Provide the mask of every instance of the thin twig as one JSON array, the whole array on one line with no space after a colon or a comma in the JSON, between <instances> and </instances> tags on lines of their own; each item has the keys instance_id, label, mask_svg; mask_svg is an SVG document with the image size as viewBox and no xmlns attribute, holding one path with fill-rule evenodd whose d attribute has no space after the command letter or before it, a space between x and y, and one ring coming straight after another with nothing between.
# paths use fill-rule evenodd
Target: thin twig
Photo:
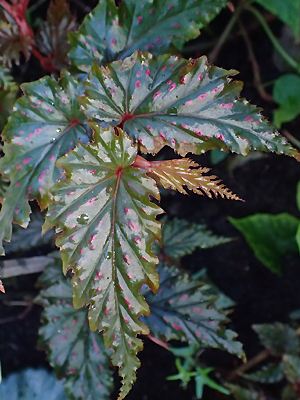
<instances>
[{"instance_id":1,"label":"thin twig","mask_svg":"<svg viewBox=\"0 0 300 400\"><path fill-rule=\"evenodd\" d=\"M259 353L247 362L236 369L227 377L228 381L232 381L239 377L246 372L267 359L271 354L269 350L266 349Z\"/></svg>"},{"instance_id":2,"label":"thin twig","mask_svg":"<svg viewBox=\"0 0 300 400\"><path fill-rule=\"evenodd\" d=\"M8 323L14 322L18 320L22 320L25 319L28 314L29 314L33 307L33 303L32 302L28 304L28 305L23 312L14 317L9 317L0 319L0 325L2 325Z\"/></svg>"},{"instance_id":3,"label":"thin twig","mask_svg":"<svg viewBox=\"0 0 300 400\"><path fill-rule=\"evenodd\" d=\"M253 14L260 23L266 34L270 40L274 48L278 53L285 61L286 63L298 72L300 72L300 63L299 63L289 54L287 52L282 46L271 30L263 15L254 7L248 4L244 7L244 8Z\"/></svg>"},{"instance_id":4,"label":"thin twig","mask_svg":"<svg viewBox=\"0 0 300 400\"><path fill-rule=\"evenodd\" d=\"M212 51L211 51L209 55L209 59L211 63L215 62L223 46L230 34L236 22L241 11L241 6L240 8L239 6L233 14L227 25L216 44Z\"/></svg>"},{"instance_id":5,"label":"thin twig","mask_svg":"<svg viewBox=\"0 0 300 400\"><path fill-rule=\"evenodd\" d=\"M300 149L300 141L294 137L291 133L286 130L282 130L284 131L282 132L287 139L296 147L299 149Z\"/></svg>"},{"instance_id":6,"label":"thin twig","mask_svg":"<svg viewBox=\"0 0 300 400\"><path fill-rule=\"evenodd\" d=\"M272 96L268 93L266 91L263 86L263 85L260 72L260 68L255 56L254 50L248 34L246 29L245 28L240 18L239 20L239 24L241 32L242 35L246 45L253 72L253 81L254 85L262 99L263 99L268 102L272 102L273 100Z\"/></svg>"}]
</instances>

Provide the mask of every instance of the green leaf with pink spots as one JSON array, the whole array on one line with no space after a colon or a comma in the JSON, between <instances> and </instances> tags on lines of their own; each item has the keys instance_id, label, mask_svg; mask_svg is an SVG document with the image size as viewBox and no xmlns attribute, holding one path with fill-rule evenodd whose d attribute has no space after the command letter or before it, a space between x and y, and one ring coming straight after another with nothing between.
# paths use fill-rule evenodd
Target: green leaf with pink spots
<instances>
[{"instance_id":1,"label":"green leaf with pink spots","mask_svg":"<svg viewBox=\"0 0 300 400\"><path fill-rule=\"evenodd\" d=\"M3 132L4 145L3 150L5 154L0 163L1 174L11 182L7 190L0 214L0 253L4 253L2 241L11 241L12 223L27 227L31 210L29 201L34 199L38 200L43 209L48 204L49 190L61 176L61 172L56 166L56 160L70 150L80 141L88 142L90 129L85 123L85 117L76 98L82 93L82 87L70 74L65 73L59 82L50 77L46 77L34 82L21 85L24 95L17 102L13 112Z\"/></svg>"},{"instance_id":2,"label":"green leaf with pink spots","mask_svg":"<svg viewBox=\"0 0 300 400\"><path fill-rule=\"evenodd\" d=\"M148 53L137 53L123 61L116 61L105 67L94 65L87 83L85 95L81 101L89 118L103 125L123 126L126 133L140 143L142 151L156 153L166 144L183 155L189 152L198 154L210 149L220 149L246 155L250 150L270 151L282 153L299 158L299 154L279 133L274 131L262 117L256 107L239 98L243 83L230 80L236 71L229 71L208 65L205 56L195 60L187 60L167 55L154 58Z\"/></svg>"},{"instance_id":3,"label":"green leaf with pink spots","mask_svg":"<svg viewBox=\"0 0 300 400\"><path fill-rule=\"evenodd\" d=\"M75 310L72 306L72 292L70 283L61 273L61 263L58 257L53 257L53 261L45 270L39 280L42 289L39 295L38 301L44 308L42 315L42 325L39 332L41 345L46 348L49 361L59 378L62 378L66 393L70 399L101 400L110 400L110 394L113 388L112 373L110 369L108 355L100 335L90 331L88 326L86 310Z\"/></svg>"},{"instance_id":4,"label":"green leaf with pink spots","mask_svg":"<svg viewBox=\"0 0 300 400\"><path fill-rule=\"evenodd\" d=\"M151 306L151 314L144 319L150 329L151 335L160 340L179 340L193 344L197 343L203 348L217 348L242 357L244 356L242 344L236 340L238 334L224 327L228 321L226 313L222 306L218 305L218 296L212 295L213 291L210 285L184 273L180 272L178 268L172 267L165 265L160 265L159 269L160 279L160 288L157 294L152 294L148 289L144 289L144 294L148 302Z\"/></svg>"},{"instance_id":5,"label":"green leaf with pink spots","mask_svg":"<svg viewBox=\"0 0 300 400\"><path fill-rule=\"evenodd\" d=\"M200 29L209 23L220 11L226 4L228 0L138 0L122 0L118 8L113 0L101 0L93 12L86 17L78 32L70 35L71 45L70 57L73 64L82 70L89 71L93 61L102 64L118 59L123 59L137 50L145 50L157 54L166 53L172 44L180 49L186 41L197 37Z\"/></svg>"},{"instance_id":6,"label":"green leaf with pink spots","mask_svg":"<svg viewBox=\"0 0 300 400\"><path fill-rule=\"evenodd\" d=\"M160 238L160 223L156 221L156 216L162 211L149 197L159 199L159 193L154 180L146 175L144 170L136 168L132 165L136 159L137 149L126 135L120 130L115 134L114 129L102 130L94 126L95 138L91 145L80 145L59 161L59 165L65 169L66 179L57 185L54 191L46 222L46 227L55 226L58 234L56 242L61 251L64 271L73 270L73 303L75 307L89 306L89 322L92 330L103 331L105 345L112 350L112 364L119 367L122 380L122 386L119 399L123 399L129 391L136 378L136 371L140 364L136 355L142 348L142 341L136 335L148 333L148 329L139 317L148 314L149 308L140 291L142 284L148 284L153 290L157 289L159 281L155 266L158 261L152 250L154 240Z\"/></svg>"}]
</instances>

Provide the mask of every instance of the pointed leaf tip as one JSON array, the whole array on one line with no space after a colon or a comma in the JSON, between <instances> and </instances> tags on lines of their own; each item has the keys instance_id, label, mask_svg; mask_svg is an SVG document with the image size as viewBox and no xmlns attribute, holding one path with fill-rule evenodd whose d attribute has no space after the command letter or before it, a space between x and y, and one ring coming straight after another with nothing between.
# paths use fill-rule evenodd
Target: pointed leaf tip
<instances>
[{"instance_id":1,"label":"pointed leaf tip","mask_svg":"<svg viewBox=\"0 0 300 400\"><path fill-rule=\"evenodd\" d=\"M85 95L81 102L88 116L102 125L122 126L127 133L138 142L143 151L155 154L164 146L168 145L182 155L189 153L200 154L208 150L217 149L233 152L244 155L256 150L288 155L299 159L299 154L279 133L275 131L261 115L259 109L240 98L242 83L231 80L236 71L228 71L208 64L205 57L193 60L180 59L179 57L166 55L154 58L148 53L137 52L123 61L116 61L104 67L94 66L87 82Z\"/></svg>"},{"instance_id":2,"label":"pointed leaf tip","mask_svg":"<svg viewBox=\"0 0 300 400\"><path fill-rule=\"evenodd\" d=\"M121 398L125 397L136 378L136 371L140 364L136 355L143 347L142 341L136 335L149 333L148 329L139 317L149 313L149 308L140 291L143 284L148 284L154 289L158 287L158 275L155 268L158 261L152 249L153 241L160 237L160 223L155 219L162 211L149 197L157 198L159 192L153 179L147 176L145 172L132 166L137 154L137 149L125 133L119 130L119 135L115 134L114 129L101 130L94 125L94 142L89 145L80 145L59 161L65 171L66 179L60 182L53 190L53 204L50 205L47 220L48 225L56 226L58 234L56 242L61 251L65 270L73 269L73 296L76 307L89 306L89 323L92 330L103 331L105 344L112 352L111 358L113 365L118 366L122 380Z\"/></svg>"}]
</instances>

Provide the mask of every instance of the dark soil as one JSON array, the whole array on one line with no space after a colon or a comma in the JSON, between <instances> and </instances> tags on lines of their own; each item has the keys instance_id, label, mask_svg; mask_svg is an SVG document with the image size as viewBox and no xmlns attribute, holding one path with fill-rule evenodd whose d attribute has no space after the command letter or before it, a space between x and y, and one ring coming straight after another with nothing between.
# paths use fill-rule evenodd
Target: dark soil
<instances>
[{"instance_id":1,"label":"dark soil","mask_svg":"<svg viewBox=\"0 0 300 400\"><path fill-rule=\"evenodd\" d=\"M181 217L193 222L204 222L217 233L237 239L212 250L198 251L183 260L187 270L194 271L206 268L211 279L222 291L236 302L235 309L231 317L231 327L238 332L249 358L261 350L256 337L251 328L252 324L257 323L277 321L287 321L290 312L300 308L300 273L299 256L290 254L284 261L284 274L279 277L273 274L260 264L242 238L227 220L228 216L239 217L259 212L277 213L288 212L299 216L295 200L296 185L300 177L300 171L296 161L287 158L267 155L258 159L248 160L238 163L233 156L214 167L213 172L222 178L226 185L246 201L245 203L222 200L210 200L203 197L174 195L164 196L162 204L168 215ZM27 367L43 366L47 365L44 353L36 349L40 313L38 305L28 310L25 316L19 315L24 311L24 307L14 307L5 305L3 300L0 304L0 356L3 374ZM167 382L165 377L175 372L174 360L172 355L150 342L145 341L145 349L141 355L142 366L138 374L138 380L128 400L192 399L194 391L191 387L186 391L182 390L176 382ZM235 68L241 71L240 78L245 81L245 90L243 94L252 102L265 107L267 115L275 105L263 102L252 85L253 77L244 43L236 30L221 52L216 63L225 68ZM271 81L281 74L272 63L273 50L268 40L260 29L254 24L251 35L264 82ZM9 284L9 294L5 298L15 300L34 297L36 293L35 284L37 276L21 277ZM205 360L226 373L238 366L238 360L223 353L214 351L207 354ZM229 12L225 10L202 36L191 45L205 43L218 38L228 20ZM213 392L207 391L204 400L226 399ZM209 156L202 156L197 160L203 165L210 165ZM291 125L296 136L299 125L299 119ZM281 28L275 24L272 28L276 31Z\"/></svg>"}]
</instances>

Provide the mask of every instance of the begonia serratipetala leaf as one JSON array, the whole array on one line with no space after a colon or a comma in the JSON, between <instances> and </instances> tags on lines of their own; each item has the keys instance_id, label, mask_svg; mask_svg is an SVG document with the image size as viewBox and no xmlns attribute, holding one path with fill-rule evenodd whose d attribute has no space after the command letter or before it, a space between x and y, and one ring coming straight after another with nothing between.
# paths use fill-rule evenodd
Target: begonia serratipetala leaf
<instances>
[{"instance_id":1,"label":"begonia serratipetala leaf","mask_svg":"<svg viewBox=\"0 0 300 400\"><path fill-rule=\"evenodd\" d=\"M218 306L216 297L210 295L210 286L186 274L182 273L176 268L168 266L160 265L159 269L160 277L160 288L157 294L152 294L149 290L144 289L145 298L151 306L151 314L144 319L149 327L152 335L160 339L168 340L182 340L191 344L195 343L199 344L204 348L216 348L221 349L233 354L243 357L243 352L241 343L236 340L237 334L230 330L225 328L227 320L226 311Z\"/></svg>"},{"instance_id":2,"label":"begonia serratipetala leaf","mask_svg":"<svg viewBox=\"0 0 300 400\"><path fill-rule=\"evenodd\" d=\"M42 289L38 297L38 303L45 307L42 316L42 325L39 332L41 344L47 348L49 361L54 368L57 374L63 381L66 393L70 399L100 400L108 400L113 387L112 374L109 364L109 359L100 334L89 331L86 310L75 310L72 306L72 293L71 286L66 278L62 275L60 261L55 256L52 263L46 268L39 280Z\"/></svg>"},{"instance_id":3,"label":"begonia serratipetala leaf","mask_svg":"<svg viewBox=\"0 0 300 400\"><path fill-rule=\"evenodd\" d=\"M80 99L88 116L102 125L120 125L133 138L139 142L144 152L156 153L166 144L183 155L189 152L199 154L207 150L218 148L246 155L250 150L271 151L285 154L299 158L299 154L278 132L274 132L267 122L263 119L258 109L239 97L242 86L241 82L230 80L236 71L229 71L208 65L205 57L193 60L187 60L167 55L154 58L148 53L137 53L123 61L116 61L105 67L94 65L87 83L85 95Z\"/></svg>"},{"instance_id":4,"label":"begonia serratipetala leaf","mask_svg":"<svg viewBox=\"0 0 300 400\"><path fill-rule=\"evenodd\" d=\"M148 333L148 328L140 321L139 317L148 313L149 308L140 291L141 285L147 283L154 291L158 286L158 276L155 268L157 261L152 249L153 241L160 238L160 224L155 218L162 210L148 197L159 198L159 193L154 180L147 176L145 172L133 166L138 151L130 139L120 130L115 134L113 129L101 130L94 126L95 136L92 144L79 146L58 162L66 171L66 180L57 185L53 192L54 196L49 209L46 226L56 225L58 234L56 242L61 251L64 271L73 270L73 301L76 308L89 304L89 321L91 329L104 332L105 345L112 349L112 363L119 367L123 385L121 389L120 399L124 398L134 382L137 368L140 364L136 355L142 348L142 341L136 335Z\"/></svg>"},{"instance_id":5,"label":"begonia serratipetala leaf","mask_svg":"<svg viewBox=\"0 0 300 400\"><path fill-rule=\"evenodd\" d=\"M203 224L192 223L186 220L175 218L175 219L168 221L163 225L162 234L162 252L168 256L176 259L192 253L198 248L205 249L217 246L229 242L231 239L214 234Z\"/></svg>"},{"instance_id":6,"label":"begonia serratipetala leaf","mask_svg":"<svg viewBox=\"0 0 300 400\"><path fill-rule=\"evenodd\" d=\"M137 50L146 50L158 54L167 52L172 44L179 48L188 40L195 38L199 35L199 30L213 19L226 4L227 0L135 0L122 0L118 8L114 0L101 0L93 12L86 17L78 32L70 35L72 47L70 53L71 61L80 69L88 71L94 61L101 64L110 62L117 59L123 59Z\"/></svg>"},{"instance_id":7,"label":"begonia serratipetala leaf","mask_svg":"<svg viewBox=\"0 0 300 400\"><path fill-rule=\"evenodd\" d=\"M61 172L56 166L57 159L69 151L80 141L88 142L90 129L85 125L85 117L81 111L76 97L82 93L82 87L70 74L65 73L59 82L50 77L45 77L37 81L21 85L25 95L17 101L15 108L3 132L4 145L3 149L5 156L1 159L0 166L1 173L11 181L10 185L6 192L0 215L0 251L3 255L3 240L10 242L13 222L25 227L28 225L30 212L29 200L37 199L43 209L47 205L49 190L61 176Z\"/></svg>"}]
</instances>

